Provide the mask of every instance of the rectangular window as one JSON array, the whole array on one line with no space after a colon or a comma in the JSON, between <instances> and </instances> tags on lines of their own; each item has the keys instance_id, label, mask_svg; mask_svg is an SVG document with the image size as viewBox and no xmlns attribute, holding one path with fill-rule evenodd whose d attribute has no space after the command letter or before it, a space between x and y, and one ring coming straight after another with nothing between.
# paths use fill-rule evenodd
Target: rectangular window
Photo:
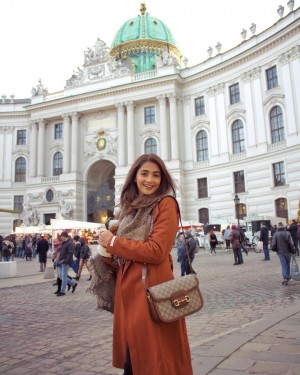
<instances>
[{"instance_id":1,"label":"rectangular window","mask_svg":"<svg viewBox=\"0 0 300 375\"><path fill-rule=\"evenodd\" d=\"M24 129L20 130L17 130L17 145L25 145L26 143L26 130L22 130Z\"/></svg>"},{"instance_id":2,"label":"rectangular window","mask_svg":"<svg viewBox=\"0 0 300 375\"><path fill-rule=\"evenodd\" d=\"M284 162L280 162L273 164L274 185L275 187L278 186L282 186L286 184Z\"/></svg>"},{"instance_id":3,"label":"rectangular window","mask_svg":"<svg viewBox=\"0 0 300 375\"><path fill-rule=\"evenodd\" d=\"M278 79L277 70L276 66L274 66L266 70L267 86L268 90L272 89L273 88L278 86Z\"/></svg>"},{"instance_id":4,"label":"rectangular window","mask_svg":"<svg viewBox=\"0 0 300 375\"><path fill-rule=\"evenodd\" d=\"M153 106L149 107L144 107L145 124L151 124L155 123L155 107Z\"/></svg>"},{"instance_id":5,"label":"rectangular window","mask_svg":"<svg viewBox=\"0 0 300 375\"><path fill-rule=\"evenodd\" d=\"M230 104L234 104L240 102L240 96L239 83L236 83L236 84L229 86L230 100Z\"/></svg>"},{"instance_id":6,"label":"rectangular window","mask_svg":"<svg viewBox=\"0 0 300 375\"><path fill-rule=\"evenodd\" d=\"M204 96L202 96L200 97L195 99L195 116L199 116L200 115L205 114L205 107Z\"/></svg>"},{"instance_id":7,"label":"rectangular window","mask_svg":"<svg viewBox=\"0 0 300 375\"><path fill-rule=\"evenodd\" d=\"M239 172L234 172L234 179L235 193L238 193L245 192L245 186L244 171L237 171Z\"/></svg>"},{"instance_id":8,"label":"rectangular window","mask_svg":"<svg viewBox=\"0 0 300 375\"><path fill-rule=\"evenodd\" d=\"M14 196L14 210L19 211L23 211L23 204L24 196L22 195L18 195Z\"/></svg>"},{"instance_id":9,"label":"rectangular window","mask_svg":"<svg viewBox=\"0 0 300 375\"><path fill-rule=\"evenodd\" d=\"M197 180L198 186L198 198L206 198L208 197L207 182L207 178L201 178Z\"/></svg>"},{"instance_id":10,"label":"rectangular window","mask_svg":"<svg viewBox=\"0 0 300 375\"><path fill-rule=\"evenodd\" d=\"M62 139L63 137L63 123L58 123L60 124L55 124L55 131L54 138L57 139Z\"/></svg>"}]
</instances>

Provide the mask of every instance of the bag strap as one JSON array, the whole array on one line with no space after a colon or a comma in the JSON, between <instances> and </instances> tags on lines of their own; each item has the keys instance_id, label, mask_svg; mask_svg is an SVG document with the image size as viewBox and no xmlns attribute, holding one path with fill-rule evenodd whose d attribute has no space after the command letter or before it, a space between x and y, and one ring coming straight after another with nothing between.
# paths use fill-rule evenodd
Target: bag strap
<instances>
[{"instance_id":1,"label":"bag strap","mask_svg":"<svg viewBox=\"0 0 300 375\"><path fill-rule=\"evenodd\" d=\"M153 214L154 208L157 206L154 206L149 215L147 221L146 226L145 237L145 241L147 241L152 232L153 222ZM158 204L164 199L168 197L172 198L176 203L180 224L181 229L184 235L184 231L181 216L180 208L178 202L175 197L170 195L166 195L160 200L159 200L157 204ZM144 288L145 290L146 288L146 284L147 268L147 264L145 263L142 268L142 281ZM188 246L186 237L184 236L184 245L186 249L187 257L190 269L192 270L191 261L188 250Z\"/></svg>"}]
</instances>

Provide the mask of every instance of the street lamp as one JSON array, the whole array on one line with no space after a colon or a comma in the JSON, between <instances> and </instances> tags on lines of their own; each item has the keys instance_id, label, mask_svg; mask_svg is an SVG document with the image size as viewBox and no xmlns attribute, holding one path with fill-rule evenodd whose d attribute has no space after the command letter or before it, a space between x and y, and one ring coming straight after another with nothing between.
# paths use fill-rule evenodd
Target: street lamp
<instances>
[{"instance_id":1,"label":"street lamp","mask_svg":"<svg viewBox=\"0 0 300 375\"><path fill-rule=\"evenodd\" d=\"M238 195L235 195L234 201L235 205L236 212L238 221L238 226L240 225L239 218L239 211L240 197L239 199Z\"/></svg>"}]
</instances>

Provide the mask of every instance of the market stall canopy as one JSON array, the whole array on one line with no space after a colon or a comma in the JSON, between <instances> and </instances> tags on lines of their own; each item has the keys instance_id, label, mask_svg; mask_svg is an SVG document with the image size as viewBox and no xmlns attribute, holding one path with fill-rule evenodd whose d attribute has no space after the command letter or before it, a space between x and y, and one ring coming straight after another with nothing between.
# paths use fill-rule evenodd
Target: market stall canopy
<instances>
[{"instance_id":1,"label":"market stall canopy","mask_svg":"<svg viewBox=\"0 0 300 375\"><path fill-rule=\"evenodd\" d=\"M49 225L43 226L37 225L39 226L24 226L16 227L15 230L15 234L36 234L51 233L52 231L52 227Z\"/></svg>"},{"instance_id":2,"label":"market stall canopy","mask_svg":"<svg viewBox=\"0 0 300 375\"><path fill-rule=\"evenodd\" d=\"M75 229L96 229L104 226L104 224L99 223L87 222L71 220L67 220L51 219L51 224L52 230L56 230Z\"/></svg>"},{"instance_id":3,"label":"market stall canopy","mask_svg":"<svg viewBox=\"0 0 300 375\"><path fill-rule=\"evenodd\" d=\"M202 223L197 222L189 221L182 220L183 229L196 228L198 228L204 226L204 224ZM179 221L179 230L181 227L181 225Z\"/></svg>"}]
</instances>

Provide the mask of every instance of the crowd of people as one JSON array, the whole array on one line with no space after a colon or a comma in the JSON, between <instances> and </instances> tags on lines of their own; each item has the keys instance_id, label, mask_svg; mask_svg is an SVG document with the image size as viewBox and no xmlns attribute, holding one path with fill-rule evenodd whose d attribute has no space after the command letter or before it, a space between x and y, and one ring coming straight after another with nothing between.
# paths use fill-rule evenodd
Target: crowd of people
<instances>
[{"instance_id":1,"label":"crowd of people","mask_svg":"<svg viewBox=\"0 0 300 375\"><path fill-rule=\"evenodd\" d=\"M270 261L270 250L276 251L280 262L282 273L282 285L286 286L291 277L290 272L291 256L299 256L300 244L300 223L292 219L292 223L288 226L281 223L268 228L265 222L260 223L259 239L262 243L262 248L264 256L263 261ZM228 225L222 233L222 239L225 246L225 252L232 249L234 260L233 265L241 265L244 263L243 256L243 252L248 255L248 251L244 245L245 233L243 227L232 224L231 226ZM190 273L187 252L189 253L191 262L193 261L195 256L194 245L195 240L190 231L179 232L177 243L177 260L180 264L181 276L183 276ZM218 243L217 237L212 229L208 235L211 255L216 253L216 247Z\"/></svg>"}]
</instances>

